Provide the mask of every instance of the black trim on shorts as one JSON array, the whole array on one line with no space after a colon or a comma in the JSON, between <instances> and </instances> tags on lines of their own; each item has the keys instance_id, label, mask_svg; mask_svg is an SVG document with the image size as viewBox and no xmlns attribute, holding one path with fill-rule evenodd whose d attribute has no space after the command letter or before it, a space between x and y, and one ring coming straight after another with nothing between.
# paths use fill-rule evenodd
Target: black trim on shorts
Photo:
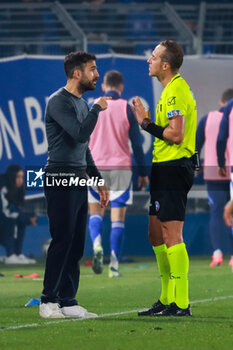
<instances>
[{"instance_id":1,"label":"black trim on shorts","mask_svg":"<svg viewBox=\"0 0 233 350\"><path fill-rule=\"evenodd\" d=\"M194 163L193 164L193 159L194 155L189 158L185 157L178 159L168 161L160 162L155 162L151 165L154 166L167 166L182 165L180 166L185 165L193 165Z\"/></svg>"}]
</instances>

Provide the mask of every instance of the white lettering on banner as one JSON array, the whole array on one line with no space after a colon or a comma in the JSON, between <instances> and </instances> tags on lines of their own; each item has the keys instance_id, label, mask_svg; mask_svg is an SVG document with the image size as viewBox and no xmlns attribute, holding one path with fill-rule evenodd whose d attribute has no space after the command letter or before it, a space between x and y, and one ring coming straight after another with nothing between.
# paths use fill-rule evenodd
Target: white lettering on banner
<instances>
[{"instance_id":1,"label":"white lettering on banner","mask_svg":"<svg viewBox=\"0 0 233 350\"><path fill-rule=\"evenodd\" d=\"M45 125L42 119L42 111L39 103L37 99L33 97L28 97L24 99L24 101L25 107L31 135L34 152L35 155L39 155L43 154L47 152L47 141L45 135ZM39 144L36 135L36 129L38 129L42 131L43 135L43 141ZM33 110L35 110L36 114L37 115L33 117Z\"/></svg>"},{"instance_id":2,"label":"white lettering on banner","mask_svg":"<svg viewBox=\"0 0 233 350\"><path fill-rule=\"evenodd\" d=\"M1 109L0 110L0 125L2 133L3 140L6 151L7 157L8 159L12 159L12 155L11 151L8 137L7 132L22 156L23 157L25 157L23 148L20 135L16 116L14 104L12 100L11 99L8 103L11 117L12 125L12 127L9 123L6 118ZM2 139L0 141L0 159L2 156L3 150L3 146Z\"/></svg>"},{"instance_id":3,"label":"white lettering on banner","mask_svg":"<svg viewBox=\"0 0 233 350\"><path fill-rule=\"evenodd\" d=\"M0 159L2 159L3 151L3 146L1 134L0 132Z\"/></svg>"}]
</instances>

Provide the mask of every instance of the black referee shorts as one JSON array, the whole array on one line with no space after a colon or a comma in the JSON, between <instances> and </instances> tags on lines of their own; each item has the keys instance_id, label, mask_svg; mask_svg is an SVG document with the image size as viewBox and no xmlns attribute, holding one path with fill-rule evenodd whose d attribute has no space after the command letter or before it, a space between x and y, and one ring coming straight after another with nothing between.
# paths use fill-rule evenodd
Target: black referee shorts
<instances>
[{"instance_id":1,"label":"black referee shorts","mask_svg":"<svg viewBox=\"0 0 233 350\"><path fill-rule=\"evenodd\" d=\"M187 195L193 183L194 173L194 167L192 158L184 158L172 161L153 164L151 172L150 187L150 195L151 197L150 202L149 215L156 215L160 221L184 221L187 199Z\"/></svg>"}]
</instances>

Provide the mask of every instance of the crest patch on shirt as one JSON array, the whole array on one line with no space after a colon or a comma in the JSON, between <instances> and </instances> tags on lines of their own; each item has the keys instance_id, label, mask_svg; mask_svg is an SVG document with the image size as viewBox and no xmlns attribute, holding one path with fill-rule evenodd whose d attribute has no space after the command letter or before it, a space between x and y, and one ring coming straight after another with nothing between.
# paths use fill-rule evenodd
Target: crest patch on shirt
<instances>
[{"instance_id":1,"label":"crest patch on shirt","mask_svg":"<svg viewBox=\"0 0 233 350\"><path fill-rule=\"evenodd\" d=\"M158 212L160 208L160 203L157 201L155 201L155 208L156 212Z\"/></svg>"},{"instance_id":2,"label":"crest patch on shirt","mask_svg":"<svg viewBox=\"0 0 233 350\"><path fill-rule=\"evenodd\" d=\"M168 106L174 105L176 103L175 98L176 100L176 96L171 96L173 97L168 98L167 103Z\"/></svg>"}]
</instances>

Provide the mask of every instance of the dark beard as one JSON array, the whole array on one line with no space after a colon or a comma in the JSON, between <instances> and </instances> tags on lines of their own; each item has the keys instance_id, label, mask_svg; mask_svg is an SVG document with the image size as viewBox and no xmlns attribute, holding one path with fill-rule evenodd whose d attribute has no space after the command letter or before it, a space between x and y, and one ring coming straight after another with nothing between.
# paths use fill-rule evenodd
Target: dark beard
<instances>
[{"instance_id":1,"label":"dark beard","mask_svg":"<svg viewBox=\"0 0 233 350\"><path fill-rule=\"evenodd\" d=\"M87 91L91 90L95 90L96 88L97 87L93 84L93 80L92 82L87 80L88 79L82 79L79 84L78 88L78 92L81 94L82 94Z\"/></svg>"}]
</instances>

